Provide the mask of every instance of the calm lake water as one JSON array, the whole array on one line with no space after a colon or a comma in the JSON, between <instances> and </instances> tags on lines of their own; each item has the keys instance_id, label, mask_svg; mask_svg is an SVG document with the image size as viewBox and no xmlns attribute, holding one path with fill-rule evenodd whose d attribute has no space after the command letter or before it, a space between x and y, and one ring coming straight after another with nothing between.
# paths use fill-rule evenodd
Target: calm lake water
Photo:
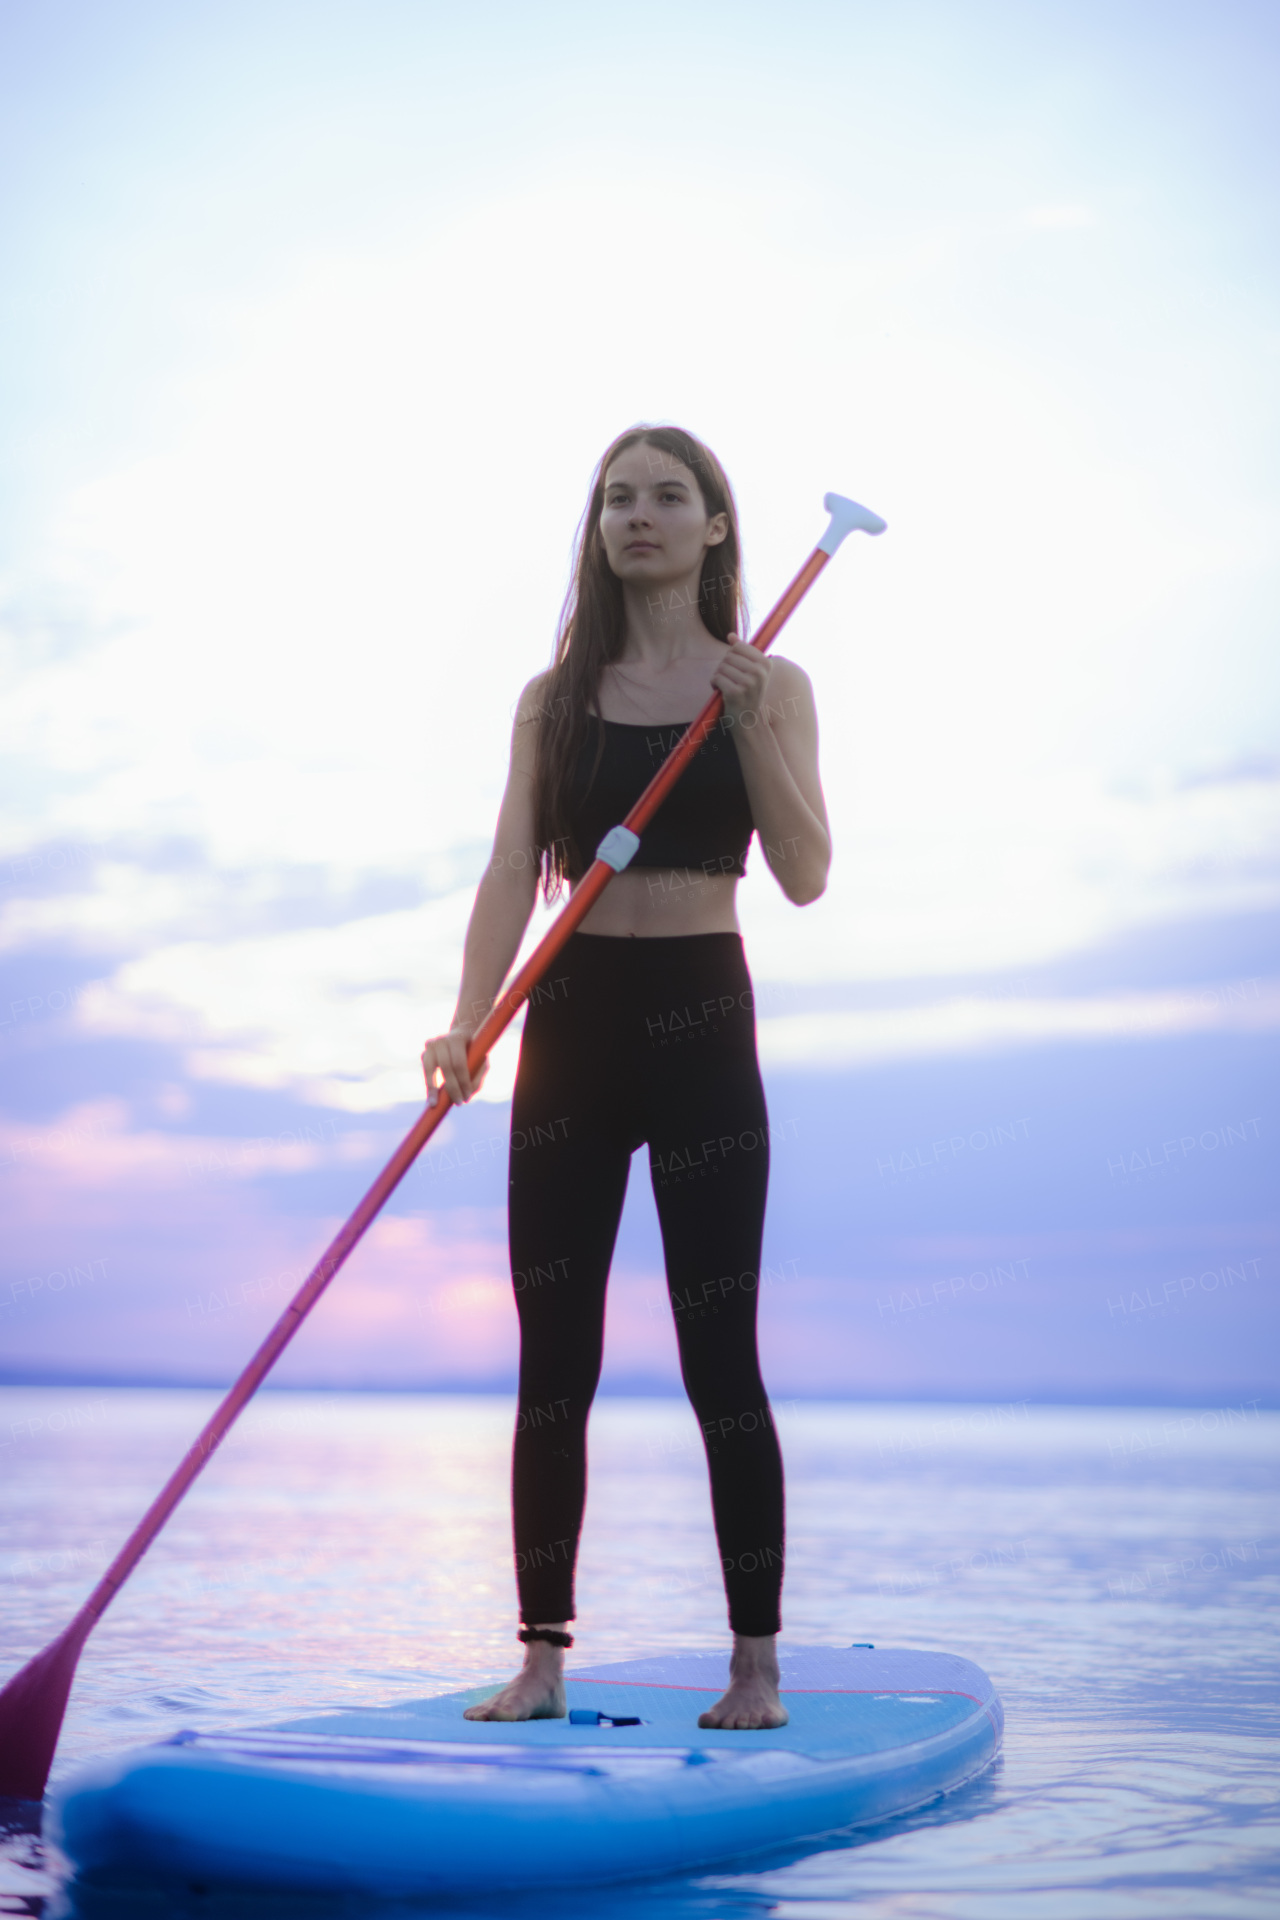
<instances>
[{"instance_id":1,"label":"calm lake water","mask_svg":"<svg viewBox=\"0 0 1280 1920\"><path fill-rule=\"evenodd\" d=\"M930 1646L969 1656L994 1676L1009 1714L1004 1757L980 1780L908 1818L841 1836L817 1849L654 1885L427 1909L540 1920L764 1920L1129 1920L1129 1916L1270 1917L1280 1910L1275 1617L1280 1416L1247 1404L1192 1410L784 1403L778 1410L790 1485L787 1633L795 1642ZM499 1397L263 1393L88 1643L54 1777L88 1758L185 1727L252 1726L330 1707L408 1699L509 1675L517 1661L507 1506L510 1405ZM3 1671L10 1671L63 1625L211 1408L215 1396L191 1390L13 1389L0 1394ZM608 1399L595 1410L576 1657L589 1662L727 1642L703 1461L694 1417L679 1401ZM95 1901L61 1887L35 1836L14 1831L0 1866L0 1912L120 1916L393 1913L377 1902Z\"/></svg>"}]
</instances>

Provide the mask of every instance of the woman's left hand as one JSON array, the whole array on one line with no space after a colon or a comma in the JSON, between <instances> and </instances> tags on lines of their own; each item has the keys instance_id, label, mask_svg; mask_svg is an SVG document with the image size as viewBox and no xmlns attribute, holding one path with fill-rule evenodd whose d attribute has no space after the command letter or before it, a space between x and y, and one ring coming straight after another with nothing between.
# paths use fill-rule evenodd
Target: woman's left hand
<instances>
[{"instance_id":1,"label":"woman's left hand","mask_svg":"<svg viewBox=\"0 0 1280 1920\"><path fill-rule=\"evenodd\" d=\"M723 696L726 713L735 723L749 713L763 720L772 661L732 633L725 647L725 656L711 676L711 685Z\"/></svg>"}]
</instances>

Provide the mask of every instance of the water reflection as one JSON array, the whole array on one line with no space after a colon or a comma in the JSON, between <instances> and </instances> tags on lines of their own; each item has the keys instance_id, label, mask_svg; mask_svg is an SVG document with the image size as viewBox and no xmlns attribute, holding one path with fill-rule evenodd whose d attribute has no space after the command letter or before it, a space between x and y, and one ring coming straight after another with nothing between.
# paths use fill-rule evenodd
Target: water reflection
<instances>
[{"instance_id":1,"label":"water reflection","mask_svg":"<svg viewBox=\"0 0 1280 1920\"><path fill-rule=\"evenodd\" d=\"M671 1883L431 1905L433 1915L648 1916L858 1915L860 1920L1101 1920L1160 1911L1221 1920L1273 1911L1275 1788L1263 1742L1276 1717L1275 1663L1262 1627L1277 1590L1272 1526L1280 1418L1254 1407L1194 1411L797 1405L779 1408L792 1499L786 1630L797 1641L941 1646L975 1659L996 1677L1009 1714L1004 1763L967 1788L910 1816L806 1849ZM334 1707L408 1699L503 1677L516 1653L507 1542L508 1406L495 1398L271 1394L256 1404L88 1646L57 1767L189 1725L250 1726ZM4 1554L0 1609L9 1668L55 1633L199 1423L208 1395L47 1389L5 1394ZM723 1610L697 1427L680 1403L612 1400L597 1408L580 1599L580 1653L590 1662L724 1642ZM10 1833L0 1871L0 1912L93 1915L406 1913L406 1904L229 1899L164 1892L59 1891L27 1822Z\"/></svg>"}]
</instances>

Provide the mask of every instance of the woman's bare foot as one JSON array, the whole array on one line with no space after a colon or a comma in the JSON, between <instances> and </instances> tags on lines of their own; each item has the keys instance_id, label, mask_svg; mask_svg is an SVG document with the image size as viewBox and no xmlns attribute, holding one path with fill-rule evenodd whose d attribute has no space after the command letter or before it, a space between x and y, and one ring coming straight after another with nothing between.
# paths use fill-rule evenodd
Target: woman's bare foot
<instances>
[{"instance_id":1,"label":"woman's bare foot","mask_svg":"<svg viewBox=\"0 0 1280 1920\"><path fill-rule=\"evenodd\" d=\"M730 1665L730 1684L723 1697L697 1720L699 1727L748 1730L775 1728L787 1724L789 1716L779 1697L779 1669L776 1651L776 1636L751 1637L735 1635Z\"/></svg>"},{"instance_id":2,"label":"woman's bare foot","mask_svg":"<svg viewBox=\"0 0 1280 1920\"><path fill-rule=\"evenodd\" d=\"M512 1682L488 1699L465 1709L463 1717L469 1720L511 1722L542 1718L560 1718L567 1714L567 1706L563 1678L564 1650L547 1642L526 1642L524 1667ZM566 1623L537 1623L555 1626L556 1631L566 1631Z\"/></svg>"}]
</instances>

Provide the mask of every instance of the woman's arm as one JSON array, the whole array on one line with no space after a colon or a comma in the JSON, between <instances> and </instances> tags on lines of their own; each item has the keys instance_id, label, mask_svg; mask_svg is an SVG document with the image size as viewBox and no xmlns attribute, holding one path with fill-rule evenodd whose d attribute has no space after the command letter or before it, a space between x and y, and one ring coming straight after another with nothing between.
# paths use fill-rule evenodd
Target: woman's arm
<instances>
[{"instance_id":1,"label":"woman's arm","mask_svg":"<svg viewBox=\"0 0 1280 1920\"><path fill-rule=\"evenodd\" d=\"M746 644L730 641L725 659L712 675L712 684L724 696L726 725L731 723L756 828L769 865L787 898L800 906L814 901L825 890L831 855L829 827L819 774L817 718L811 685L805 672L788 659L771 659Z\"/></svg>"},{"instance_id":2,"label":"woman's arm","mask_svg":"<svg viewBox=\"0 0 1280 1920\"><path fill-rule=\"evenodd\" d=\"M536 900L539 865L534 839L533 771L540 675L521 694L512 737L509 775L499 813L491 858L479 885L465 939L462 977L450 1031L427 1041L421 1054L430 1104L434 1104L442 1083L455 1103L468 1101L485 1078L487 1062L473 1079L467 1069L466 1054L469 1041L490 1010L518 952Z\"/></svg>"}]
</instances>

